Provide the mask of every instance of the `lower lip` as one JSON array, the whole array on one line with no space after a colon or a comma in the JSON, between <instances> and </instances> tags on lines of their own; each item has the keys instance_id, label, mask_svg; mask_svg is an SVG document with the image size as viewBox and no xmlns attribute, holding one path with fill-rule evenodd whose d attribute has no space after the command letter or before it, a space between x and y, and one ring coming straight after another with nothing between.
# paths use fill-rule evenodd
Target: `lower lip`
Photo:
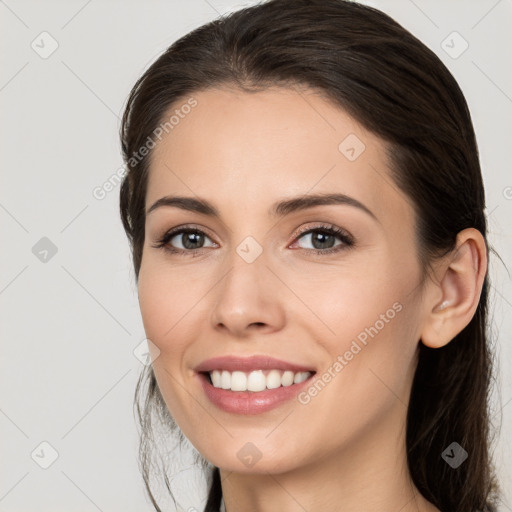
<instances>
[{"instance_id":1,"label":"lower lip","mask_svg":"<svg viewBox=\"0 0 512 512\"><path fill-rule=\"evenodd\" d=\"M314 374L301 383L258 392L240 391L237 392L214 387L210 382L208 376L202 373L198 373L204 391L206 395L213 404L225 411L231 413L245 415L252 415L266 412L275 408L284 403L297 397L300 392L311 383Z\"/></svg>"}]
</instances>

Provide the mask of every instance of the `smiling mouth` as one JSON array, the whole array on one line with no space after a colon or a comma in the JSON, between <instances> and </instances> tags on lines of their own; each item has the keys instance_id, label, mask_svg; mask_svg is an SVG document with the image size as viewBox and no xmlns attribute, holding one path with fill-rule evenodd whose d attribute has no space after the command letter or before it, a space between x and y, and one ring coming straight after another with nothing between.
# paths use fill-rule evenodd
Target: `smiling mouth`
<instances>
[{"instance_id":1,"label":"smiling mouth","mask_svg":"<svg viewBox=\"0 0 512 512\"><path fill-rule=\"evenodd\" d=\"M263 370L255 370L248 372L239 371L215 370L207 372L200 372L214 388L240 392L248 391L257 393L258 392L291 386L295 384L299 384L311 378L317 372L311 371L295 372L288 370L267 369Z\"/></svg>"}]
</instances>

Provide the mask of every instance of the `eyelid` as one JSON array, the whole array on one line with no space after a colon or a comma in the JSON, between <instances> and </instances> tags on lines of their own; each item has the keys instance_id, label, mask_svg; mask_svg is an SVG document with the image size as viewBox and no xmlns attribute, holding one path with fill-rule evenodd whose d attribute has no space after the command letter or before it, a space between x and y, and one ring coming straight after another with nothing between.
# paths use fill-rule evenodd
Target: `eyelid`
<instances>
[{"instance_id":1,"label":"eyelid","mask_svg":"<svg viewBox=\"0 0 512 512\"><path fill-rule=\"evenodd\" d=\"M333 224L329 223L320 223L320 225L313 226L300 228L295 235L294 241L295 240L303 235L311 232L320 231L335 232L336 236L343 237L349 240L353 243L355 241L353 236L346 230Z\"/></svg>"},{"instance_id":2,"label":"eyelid","mask_svg":"<svg viewBox=\"0 0 512 512\"><path fill-rule=\"evenodd\" d=\"M199 232L207 236L213 240L215 237L212 236L209 229L201 225L192 223L192 224L187 223L185 224L181 224L164 231L162 235L159 237L160 239L169 235L174 236L183 232Z\"/></svg>"}]
</instances>

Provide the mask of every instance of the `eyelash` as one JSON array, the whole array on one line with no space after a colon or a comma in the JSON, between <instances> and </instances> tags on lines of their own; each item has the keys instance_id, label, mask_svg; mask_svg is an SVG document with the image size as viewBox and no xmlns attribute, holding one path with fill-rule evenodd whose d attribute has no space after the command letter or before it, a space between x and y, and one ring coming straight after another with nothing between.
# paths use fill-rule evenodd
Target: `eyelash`
<instances>
[{"instance_id":1,"label":"eyelash","mask_svg":"<svg viewBox=\"0 0 512 512\"><path fill-rule=\"evenodd\" d=\"M355 245L353 237L346 232L332 225L320 225L313 228L305 228L298 233L294 240L294 242L306 234L320 232L334 235L340 239L343 243L328 249L302 249L313 253L317 256L322 256L328 254L336 253L340 251L345 250ZM183 226L172 229L165 233L152 247L155 248L162 248L170 253L182 256L190 256L194 257L205 248L193 249L178 249L168 245L170 240L177 235L187 233L202 234L209 238L205 232L197 228L193 228Z\"/></svg>"}]
</instances>

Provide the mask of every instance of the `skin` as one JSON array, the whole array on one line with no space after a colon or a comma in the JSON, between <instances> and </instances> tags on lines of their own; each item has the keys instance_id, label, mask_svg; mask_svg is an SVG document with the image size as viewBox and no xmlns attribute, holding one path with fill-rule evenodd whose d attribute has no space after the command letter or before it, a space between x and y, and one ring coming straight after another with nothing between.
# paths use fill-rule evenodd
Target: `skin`
<instances>
[{"instance_id":1,"label":"skin","mask_svg":"<svg viewBox=\"0 0 512 512\"><path fill-rule=\"evenodd\" d=\"M383 141L359 125L352 117L310 89L273 88L251 94L227 87L194 93L198 105L153 148L145 209L166 194L205 198L220 211L221 220L173 207L159 207L147 215L145 243L138 284L139 300L146 334L153 344L154 370L162 395L175 421L197 450L220 470L227 512L298 511L438 511L413 486L407 467L405 448L405 426L408 400L420 341L432 347L442 347L468 324L476 309L487 265L485 243L477 230L469 229L459 234L457 250L435 263L433 276L422 283L415 238L415 218L410 201L391 180ZM267 355L316 368L320 377L367 327L373 326L397 302L403 307L307 405L292 400L271 411L253 416L232 415L215 407L204 394L193 368L205 359L225 355ZM276 201L304 194L341 192L363 203L377 219L350 205L322 205L277 218L266 211ZM178 255L153 246L167 230L185 224L203 230L207 236L197 255ZM351 233L356 244L335 253L315 256L312 234L297 235L299 227L315 228L326 222ZM253 263L246 262L235 250L248 235L256 239L263 252ZM337 147L351 133L365 144L365 150L352 162ZM260 461L248 468L236 455L248 441L261 453ZM184 250L182 235L171 239L176 248ZM330 246L344 244L335 236Z\"/></svg>"}]
</instances>

